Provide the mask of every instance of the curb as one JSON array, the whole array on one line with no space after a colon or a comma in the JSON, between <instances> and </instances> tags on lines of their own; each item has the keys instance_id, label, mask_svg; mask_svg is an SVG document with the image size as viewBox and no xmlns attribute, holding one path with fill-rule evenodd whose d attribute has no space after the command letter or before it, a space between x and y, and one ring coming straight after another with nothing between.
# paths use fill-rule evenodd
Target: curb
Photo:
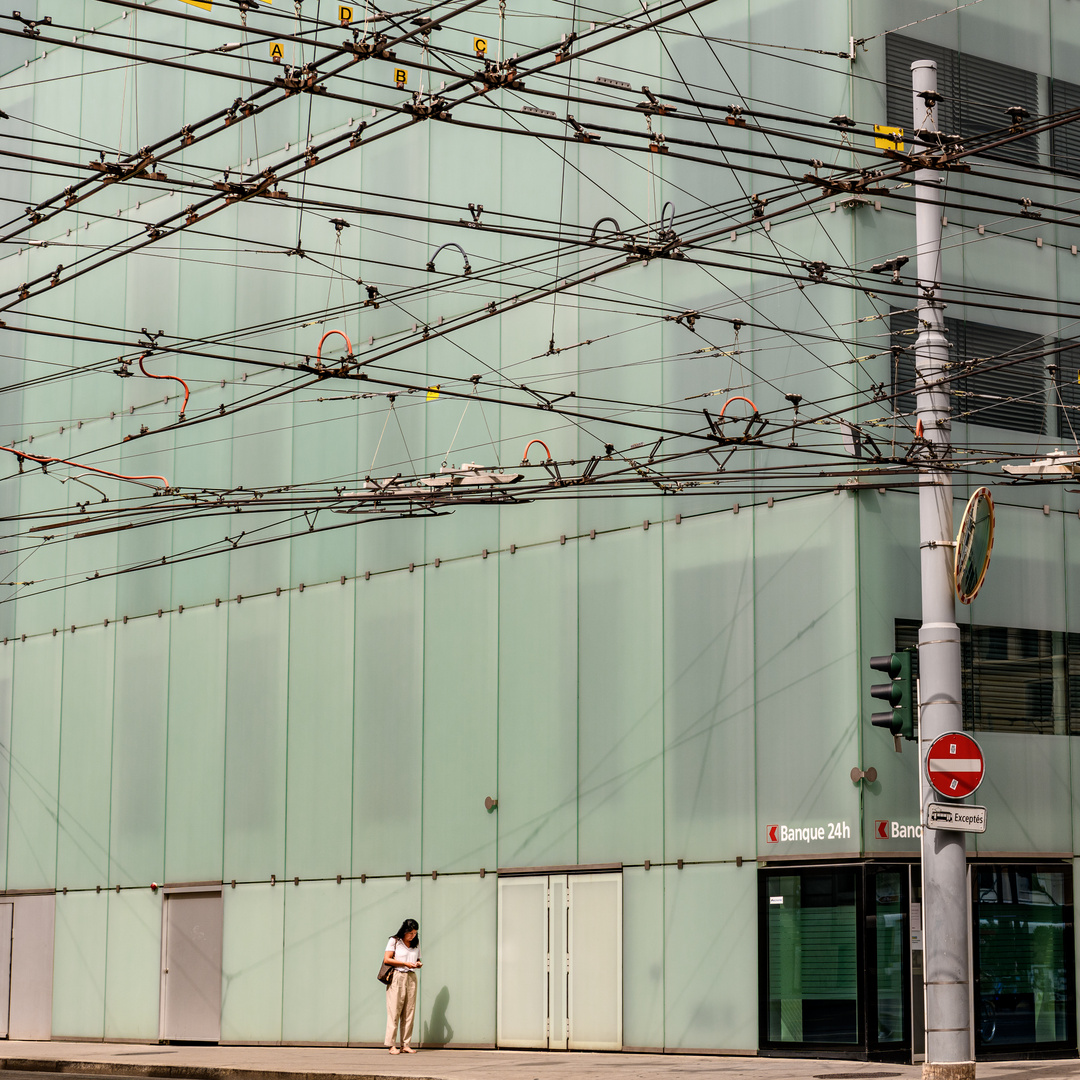
<instances>
[{"instance_id":1,"label":"curb","mask_svg":"<svg viewBox=\"0 0 1080 1080\"><path fill-rule=\"evenodd\" d=\"M0 1058L0 1071L16 1071L54 1073L69 1073L169 1078L173 1080L437 1080L437 1078L404 1074L382 1074L365 1072L279 1071L231 1067L114 1062L106 1061L84 1061L26 1058Z\"/></svg>"}]
</instances>

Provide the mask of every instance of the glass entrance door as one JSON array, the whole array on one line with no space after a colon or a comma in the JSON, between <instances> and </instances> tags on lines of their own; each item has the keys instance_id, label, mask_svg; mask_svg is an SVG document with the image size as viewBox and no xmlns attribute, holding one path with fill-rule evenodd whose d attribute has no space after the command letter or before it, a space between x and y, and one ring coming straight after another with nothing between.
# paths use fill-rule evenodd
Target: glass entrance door
<instances>
[{"instance_id":1,"label":"glass entrance door","mask_svg":"<svg viewBox=\"0 0 1080 1080\"><path fill-rule=\"evenodd\" d=\"M859 867L764 873L766 1001L763 1042L779 1047L838 1046L857 1047L861 1041L858 986L861 963L858 921Z\"/></svg>"},{"instance_id":2,"label":"glass entrance door","mask_svg":"<svg viewBox=\"0 0 1080 1080\"><path fill-rule=\"evenodd\" d=\"M907 865L846 865L767 869L761 873L761 1047L763 1053L845 1056L907 1061L911 1044L911 977L909 917L909 869Z\"/></svg>"}]
</instances>

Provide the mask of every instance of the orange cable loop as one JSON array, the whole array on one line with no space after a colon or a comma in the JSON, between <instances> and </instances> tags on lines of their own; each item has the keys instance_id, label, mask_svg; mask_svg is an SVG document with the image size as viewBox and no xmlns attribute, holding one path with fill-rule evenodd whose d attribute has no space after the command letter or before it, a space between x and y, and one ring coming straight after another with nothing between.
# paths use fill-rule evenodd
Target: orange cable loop
<instances>
[{"instance_id":1,"label":"orange cable loop","mask_svg":"<svg viewBox=\"0 0 1080 1080\"><path fill-rule=\"evenodd\" d=\"M552 458L551 452L545 442L539 439L532 439L527 446L522 461L523 465L527 463L529 450L535 444L541 445L547 454L547 459L549 462Z\"/></svg>"},{"instance_id":2,"label":"orange cable loop","mask_svg":"<svg viewBox=\"0 0 1080 1080\"><path fill-rule=\"evenodd\" d=\"M146 370L143 361L150 353L144 353L139 358L138 362L143 374L151 378L160 379L165 379L179 382L184 387L185 393L184 402L179 415L181 420L183 420L188 402L190 393L187 383L180 377L173 375L161 375L152 373Z\"/></svg>"},{"instance_id":3,"label":"orange cable loop","mask_svg":"<svg viewBox=\"0 0 1080 1080\"><path fill-rule=\"evenodd\" d=\"M719 413L719 418L723 419L727 407L732 401L741 400L750 405L755 415L759 414L757 408L753 401L746 397L739 395L735 395L726 400Z\"/></svg>"},{"instance_id":4,"label":"orange cable loop","mask_svg":"<svg viewBox=\"0 0 1080 1080\"><path fill-rule=\"evenodd\" d=\"M323 334L318 344L316 358L317 362L321 360L321 351L323 344L328 337L336 334L344 338L347 346L349 356L351 357L353 353L351 342L347 335L342 330L332 329Z\"/></svg>"},{"instance_id":5,"label":"orange cable loop","mask_svg":"<svg viewBox=\"0 0 1080 1080\"><path fill-rule=\"evenodd\" d=\"M54 457L43 457L34 455L18 450L13 447L0 445L0 449L10 452L22 459L27 459L41 464L58 463L67 465L114 478L135 482L150 480L160 480L166 491L171 487L166 478L157 474L145 475L126 475L98 468L88 464Z\"/></svg>"}]
</instances>

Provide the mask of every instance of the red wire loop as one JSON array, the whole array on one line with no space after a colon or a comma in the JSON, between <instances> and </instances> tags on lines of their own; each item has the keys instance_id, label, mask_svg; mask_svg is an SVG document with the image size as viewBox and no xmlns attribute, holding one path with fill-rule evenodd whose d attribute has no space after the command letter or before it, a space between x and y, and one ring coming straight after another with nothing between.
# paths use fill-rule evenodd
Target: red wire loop
<instances>
[{"instance_id":1,"label":"red wire loop","mask_svg":"<svg viewBox=\"0 0 1080 1080\"><path fill-rule=\"evenodd\" d=\"M143 361L149 353L145 353L140 356L138 363L143 374L150 378L171 380L179 382L184 388L185 394L183 405L180 411L180 418L183 419L189 399L190 393L187 383L180 377L173 375L160 375L149 372L145 367Z\"/></svg>"},{"instance_id":2,"label":"red wire loop","mask_svg":"<svg viewBox=\"0 0 1080 1080\"><path fill-rule=\"evenodd\" d=\"M170 485L165 477L153 474L149 475L126 475L98 468L87 464L60 458L37 456L18 450L13 447L0 445L0 450L4 450L12 453L21 459L26 459L42 464L57 463L118 479L135 482L151 480L160 480L165 489L169 489Z\"/></svg>"},{"instance_id":3,"label":"red wire loop","mask_svg":"<svg viewBox=\"0 0 1080 1080\"><path fill-rule=\"evenodd\" d=\"M758 411L755 404L747 397L737 395L729 398L724 404L719 413L719 418L723 418L727 407L732 401L741 400L750 405L756 415Z\"/></svg>"},{"instance_id":4,"label":"red wire loop","mask_svg":"<svg viewBox=\"0 0 1080 1080\"><path fill-rule=\"evenodd\" d=\"M324 333L319 342L317 349L316 360L321 360L321 351L323 344L328 337L336 334L344 338L346 343L349 355L351 356L353 351L350 340L347 335L341 330L334 329Z\"/></svg>"},{"instance_id":5,"label":"red wire loop","mask_svg":"<svg viewBox=\"0 0 1080 1080\"><path fill-rule=\"evenodd\" d=\"M528 454L531 447L535 444L541 445L547 454L547 460L551 460L552 455L546 443L539 439L533 439L527 444L522 460L522 464L526 464L528 460Z\"/></svg>"}]
</instances>

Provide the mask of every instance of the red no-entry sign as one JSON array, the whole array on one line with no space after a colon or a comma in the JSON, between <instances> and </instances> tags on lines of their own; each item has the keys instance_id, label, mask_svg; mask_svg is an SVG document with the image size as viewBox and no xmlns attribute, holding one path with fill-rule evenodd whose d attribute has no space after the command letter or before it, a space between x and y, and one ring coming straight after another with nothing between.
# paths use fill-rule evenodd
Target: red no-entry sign
<instances>
[{"instance_id":1,"label":"red no-entry sign","mask_svg":"<svg viewBox=\"0 0 1080 1080\"><path fill-rule=\"evenodd\" d=\"M973 738L961 732L953 732L942 735L931 744L927 758L927 776L932 786L940 795L951 798L962 798L973 793L982 781L984 773L984 759L980 748Z\"/></svg>"}]
</instances>

